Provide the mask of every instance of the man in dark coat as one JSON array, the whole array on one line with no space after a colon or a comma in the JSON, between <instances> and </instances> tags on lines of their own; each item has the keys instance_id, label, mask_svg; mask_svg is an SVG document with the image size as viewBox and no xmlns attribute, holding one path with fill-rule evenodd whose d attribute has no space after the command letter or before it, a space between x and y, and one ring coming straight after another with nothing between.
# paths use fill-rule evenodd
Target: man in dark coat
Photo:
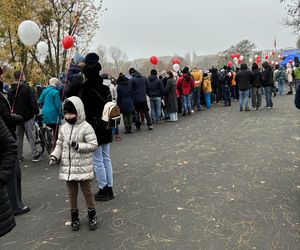
<instances>
[{"instance_id":1,"label":"man in dark coat","mask_svg":"<svg viewBox=\"0 0 300 250\"><path fill-rule=\"evenodd\" d=\"M8 197L7 190L7 182L11 175L12 169L14 165L16 154L17 156L17 147L14 140L6 126L1 117L0 118L0 142L1 140L0 147L0 237L4 236L14 228L16 224Z\"/></svg>"},{"instance_id":2,"label":"man in dark coat","mask_svg":"<svg viewBox=\"0 0 300 250\"><path fill-rule=\"evenodd\" d=\"M149 113L149 108L147 102L146 92L147 84L147 79L143 76L137 71L133 68L129 68L129 73L132 77L130 80L131 85L132 85L134 100L136 112L135 124L137 129L140 129L141 125L141 123L140 119L141 113L144 113L145 117L147 121L147 125L149 130L152 130L153 128L151 120Z\"/></svg>"},{"instance_id":3,"label":"man in dark coat","mask_svg":"<svg viewBox=\"0 0 300 250\"><path fill-rule=\"evenodd\" d=\"M162 82L157 76L157 70L153 69L152 71L151 69L151 74L148 79L147 86L147 95L148 95L150 99L151 109L151 113L152 121L157 122L160 120L161 116L161 107L162 103L161 102L164 92L164 87Z\"/></svg>"},{"instance_id":4,"label":"man in dark coat","mask_svg":"<svg viewBox=\"0 0 300 250\"><path fill-rule=\"evenodd\" d=\"M258 66L256 63L253 63L252 68L252 78L251 82L252 88L252 107L257 110L259 110L261 106L261 94L262 80L262 76Z\"/></svg>"},{"instance_id":5,"label":"man in dark coat","mask_svg":"<svg viewBox=\"0 0 300 250\"><path fill-rule=\"evenodd\" d=\"M219 92L219 76L218 69L213 66L212 67L210 71L211 73L211 80L213 81L211 81L213 93L214 94L216 103L219 103L219 98L220 100L219 95L220 95Z\"/></svg>"},{"instance_id":6,"label":"man in dark coat","mask_svg":"<svg viewBox=\"0 0 300 250\"><path fill-rule=\"evenodd\" d=\"M240 70L237 73L235 80L239 87L239 95L240 107L240 111L243 111L245 107L245 111L250 111L248 104L249 95L251 87L251 80L252 78L251 73L248 69L247 65L244 62L241 66Z\"/></svg>"},{"instance_id":7,"label":"man in dark coat","mask_svg":"<svg viewBox=\"0 0 300 250\"><path fill-rule=\"evenodd\" d=\"M32 161L37 162L43 159L38 151L36 146L35 139L35 135L34 116L39 113L39 109L36 98L35 94L30 86L26 85L24 73L20 71L16 71L14 74L15 82L11 86L8 92L8 99L12 108L13 113L17 114L22 116L23 122L17 126L16 135L17 133L18 157L20 161L24 161L23 154L23 143L24 135L26 132L26 136L30 144L33 158Z\"/></svg>"},{"instance_id":8,"label":"man in dark coat","mask_svg":"<svg viewBox=\"0 0 300 250\"><path fill-rule=\"evenodd\" d=\"M103 85L103 80L100 74L102 68L99 62L99 56L94 53L89 53L85 58L85 66L83 72L84 75L87 80L80 86L79 96L83 102L86 115L86 121L93 127L96 134L99 146L93 154L93 161L94 169L98 182L99 190L95 195L95 201L108 201L114 198L112 187L113 187L113 180L112 165L110 157L110 144L112 141L112 129L106 129L101 120L102 115L105 104L111 100L110 90L108 86Z\"/></svg>"},{"instance_id":9,"label":"man in dark coat","mask_svg":"<svg viewBox=\"0 0 300 250\"><path fill-rule=\"evenodd\" d=\"M264 89L265 93L266 102L266 106L269 110L270 109L274 107L272 99L272 87L274 83L273 78L273 72L271 67L267 61L262 64L263 69L264 69L262 73L262 85Z\"/></svg>"},{"instance_id":10,"label":"man in dark coat","mask_svg":"<svg viewBox=\"0 0 300 250\"><path fill-rule=\"evenodd\" d=\"M129 134L131 133L132 123L132 113L133 113L135 109L134 105L132 87L129 80L125 75L121 74L120 75L117 81L118 86L117 87L117 104L123 116L124 125L126 130L125 134L126 133Z\"/></svg>"},{"instance_id":11,"label":"man in dark coat","mask_svg":"<svg viewBox=\"0 0 300 250\"><path fill-rule=\"evenodd\" d=\"M21 173L20 164L16 153L15 158L15 163L12 169L12 174L9 179L7 183L7 189L9 198L13 211L14 215L20 215L30 211L29 207L24 205L22 201L21 182ZM16 140L16 125L20 124L23 120L22 116L14 114L11 114L10 110L11 110L9 102L3 94L0 88L0 115L10 132L14 139Z\"/></svg>"}]
</instances>

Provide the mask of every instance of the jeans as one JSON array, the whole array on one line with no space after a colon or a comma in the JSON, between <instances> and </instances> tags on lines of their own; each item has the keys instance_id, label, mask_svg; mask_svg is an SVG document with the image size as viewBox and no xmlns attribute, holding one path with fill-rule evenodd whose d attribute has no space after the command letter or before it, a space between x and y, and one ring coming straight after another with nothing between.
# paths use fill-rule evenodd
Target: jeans
<instances>
[{"instance_id":1,"label":"jeans","mask_svg":"<svg viewBox=\"0 0 300 250\"><path fill-rule=\"evenodd\" d=\"M214 94L216 99L216 103L219 103L219 90L217 86L214 86L213 89L213 94Z\"/></svg>"},{"instance_id":2,"label":"jeans","mask_svg":"<svg viewBox=\"0 0 300 250\"><path fill-rule=\"evenodd\" d=\"M152 120L155 122L158 122L160 120L161 116L161 97L150 97L151 113Z\"/></svg>"},{"instance_id":3,"label":"jeans","mask_svg":"<svg viewBox=\"0 0 300 250\"><path fill-rule=\"evenodd\" d=\"M188 113L189 112L190 114L191 110L191 96L190 94L188 95L183 95L181 96L183 108L184 109L184 113Z\"/></svg>"},{"instance_id":4,"label":"jeans","mask_svg":"<svg viewBox=\"0 0 300 250\"><path fill-rule=\"evenodd\" d=\"M108 187L112 187L113 185L113 178L112 165L110 157L110 144L101 144L103 145L99 146L93 154L93 164L95 173L98 183L99 188L102 189L107 185Z\"/></svg>"},{"instance_id":5,"label":"jeans","mask_svg":"<svg viewBox=\"0 0 300 250\"><path fill-rule=\"evenodd\" d=\"M205 97L206 109L210 109L211 105L211 93L209 92L210 93L205 93L204 95Z\"/></svg>"},{"instance_id":6,"label":"jeans","mask_svg":"<svg viewBox=\"0 0 300 250\"><path fill-rule=\"evenodd\" d=\"M260 108L261 106L261 88L259 87L253 87L252 90L252 107L255 108Z\"/></svg>"},{"instance_id":7,"label":"jeans","mask_svg":"<svg viewBox=\"0 0 300 250\"><path fill-rule=\"evenodd\" d=\"M266 102L266 106L269 107L273 107L272 96L272 87L270 86L266 87L264 87Z\"/></svg>"},{"instance_id":8,"label":"jeans","mask_svg":"<svg viewBox=\"0 0 300 250\"><path fill-rule=\"evenodd\" d=\"M249 109L248 104L249 94L250 90L249 89L247 90L239 90L239 97L240 109L244 109L242 108L245 107L245 109Z\"/></svg>"},{"instance_id":9,"label":"jeans","mask_svg":"<svg viewBox=\"0 0 300 250\"><path fill-rule=\"evenodd\" d=\"M280 96L284 95L285 85L285 80L278 80L278 93Z\"/></svg>"},{"instance_id":10,"label":"jeans","mask_svg":"<svg viewBox=\"0 0 300 250\"><path fill-rule=\"evenodd\" d=\"M16 131L17 139L18 153L18 157L19 159L23 157L23 146L24 132L30 145L33 157L35 157L39 155L39 153L37 150L36 144L35 141L35 131L34 120L33 118L29 120L20 124L21 125L17 125Z\"/></svg>"},{"instance_id":11,"label":"jeans","mask_svg":"<svg viewBox=\"0 0 300 250\"><path fill-rule=\"evenodd\" d=\"M229 105L230 107L231 103L230 90L230 88L228 87L224 87L223 91L222 91L224 94L224 105Z\"/></svg>"},{"instance_id":12,"label":"jeans","mask_svg":"<svg viewBox=\"0 0 300 250\"><path fill-rule=\"evenodd\" d=\"M200 87L198 87L194 89L193 92L193 107L197 106L197 109L200 110L201 108L200 97L201 99L201 91Z\"/></svg>"}]
</instances>

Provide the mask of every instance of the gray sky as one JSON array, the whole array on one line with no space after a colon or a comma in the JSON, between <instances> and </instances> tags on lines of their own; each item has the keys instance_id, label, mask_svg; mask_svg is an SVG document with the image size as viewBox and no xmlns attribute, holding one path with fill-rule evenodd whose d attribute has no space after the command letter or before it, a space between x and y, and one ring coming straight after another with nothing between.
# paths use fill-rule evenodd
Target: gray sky
<instances>
[{"instance_id":1,"label":"gray sky","mask_svg":"<svg viewBox=\"0 0 300 250\"><path fill-rule=\"evenodd\" d=\"M94 46L101 45L108 47L112 46L116 46L123 50L131 60L132 59L144 57L148 58L152 55L160 56L178 54L183 56L185 53L195 51L197 55L213 54L226 49L235 43L243 39L249 39L255 43L259 49L267 49L273 47L274 37L277 36L277 48L294 47L296 42L296 37L289 28L284 27L281 23L282 18L286 16L284 5L279 3L279 0L104 0L104 7L109 9L100 19L100 29L97 33L94 39Z\"/></svg>"}]
</instances>

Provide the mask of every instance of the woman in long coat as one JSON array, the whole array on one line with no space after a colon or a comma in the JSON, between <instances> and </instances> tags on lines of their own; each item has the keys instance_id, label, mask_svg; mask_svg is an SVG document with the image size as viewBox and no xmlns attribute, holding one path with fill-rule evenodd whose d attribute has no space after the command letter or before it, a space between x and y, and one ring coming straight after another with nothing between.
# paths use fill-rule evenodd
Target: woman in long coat
<instances>
[{"instance_id":1,"label":"woman in long coat","mask_svg":"<svg viewBox=\"0 0 300 250\"><path fill-rule=\"evenodd\" d=\"M173 73L170 71L167 72L168 78L165 89L165 94L167 111L170 116L170 121L174 122L179 120L178 119L177 110L178 110L176 92L176 81L175 81Z\"/></svg>"}]
</instances>

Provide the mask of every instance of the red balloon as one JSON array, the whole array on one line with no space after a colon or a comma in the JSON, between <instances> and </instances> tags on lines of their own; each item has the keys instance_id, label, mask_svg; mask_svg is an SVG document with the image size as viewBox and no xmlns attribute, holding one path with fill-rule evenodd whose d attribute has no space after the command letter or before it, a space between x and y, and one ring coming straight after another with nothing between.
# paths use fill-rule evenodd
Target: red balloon
<instances>
[{"instance_id":1,"label":"red balloon","mask_svg":"<svg viewBox=\"0 0 300 250\"><path fill-rule=\"evenodd\" d=\"M241 64L242 62L243 61L239 59L238 62L238 64Z\"/></svg>"},{"instance_id":2,"label":"red balloon","mask_svg":"<svg viewBox=\"0 0 300 250\"><path fill-rule=\"evenodd\" d=\"M271 56L274 56L275 52L273 50L271 54L273 55Z\"/></svg>"},{"instance_id":3,"label":"red balloon","mask_svg":"<svg viewBox=\"0 0 300 250\"><path fill-rule=\"evenodd\" d=\"M71 36L68 36L64 37L62 41L62 46L63 44L64 49L67 49L65 50L72 48L74 44L74 38Z\"/></svg>"},{"instance_id":4,"label":"red balloon","mask_svg":"<svg viewBox=\"0 0 300 250\"><path fill-rule=\"evenodd\" d=\"M257 64L261 61L259 57L258 58L257 56L256 61Z\"/></svg>"},{"instance_id":5,"label":"red balloon","mask_svg":"<svg viewBox=\"0 0 300 250\"><path fill-rule=\"evenodd\" d=\"M240 53L236 53L236 55L235 56L239 59L241 55Z\"/></svg>"},{"instance_id":6,"label":"red balloon","mask_svg":"<svg viewBox=\"0 0 300 250\"><path fill-rule=\"evenodd\" d=\"M156 56L152 56L150 59L151 64L156 65L157 65L158 61L158 58Z\"/></svg>"},{"instance_id":7,"label":"red balloon","mask_svg":"<svg viewBox=\"0 0 300 250\"><path fill-rule=\"evenodd\" d=\"M293 60L289 60L289 62L292 66L293 63Z\"/></svg>"},{"instance_id":8,"label":"red balloon","mask_svg":"<svg viewBox=\"0 0 300 250\"><path fill-rule=\"evenodd\" d=\"M230 61L228 61L227 65L228 67L232 67L232 62Z\"/></svg>"},{"instance_id":9,"label":"red balloon","mask_svg":"<svg viewBox=\"0 0 300 250\"><path fill-rule=\"evenodd\" d=\"M173 66L175 64L179 64L180 66L180 59L178 58L173 58L172 61Z\"/></svg>"},{"instance_id":10,"label":"red balloon","mask_svg":"<svg viewBox=\"0 0 300 250\"><path fill-rule=\"evenodd\" d=\"M230 55L231 59L234 59L236 55L234 54L232 54Z\"/></svg>"},{"instance_id":11,"label":"red balloon","mask_svg":"<svg viewBox=\"0 0 300 250\"><path fill-rule=\"evenodd\" d=\"M268 60L269 58L268 54L267 56L266 54L265 59Z\"/></svg>"}]
</instances>

